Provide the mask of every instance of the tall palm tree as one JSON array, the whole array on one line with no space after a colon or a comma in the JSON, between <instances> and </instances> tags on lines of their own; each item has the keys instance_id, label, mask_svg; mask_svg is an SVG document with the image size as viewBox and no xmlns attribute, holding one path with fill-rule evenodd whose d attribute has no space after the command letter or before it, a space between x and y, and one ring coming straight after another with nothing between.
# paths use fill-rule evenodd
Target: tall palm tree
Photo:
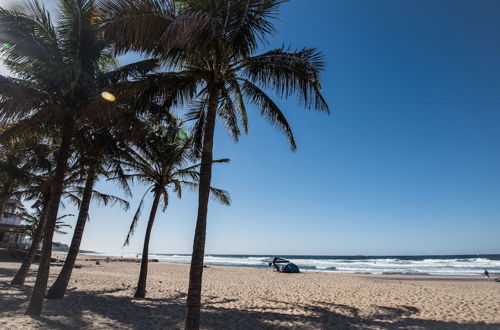
<instances>
[{"instance_id":1,"label":"tall palm tree","mask_svg":"<svg viewBox=\"0 0 500 330\"><path fill-rule=\"evenodd\" d=\"M160 126L152 127L150 133L139 143L127 151L121 161L123 165L127 170L126 177L131 180L135 179L149 186L142 198L133 219L124 245L128 245L131 237L139 220L145 196L150 192L153 193L153 203L151 208L144 241L139 279L134 298L145 298L146 288L150 237L160 200L163 200L163 212L167 208L169 201L169 187L181 199L183 186L194 190L198 187L199 175L198 170L199 164L191 164L190 160L192 155L191 142L184 131L175 124L164 128ZM210 192L215 199L226 205L230 205L230 200L226 191L211 187ZM226 158L213 162L229 162Z\"/></svg>"},{"instance_id":2,"label":"tall palm tree","mask_svg":"<svg viewBox=\"0 0 500 330\"><path fill-rule=\"evenodd\" d=\"M240 132L238 120L246 133L248 128L246 109L248 104L253 104L259 113L272 124L281 129L288 138L292 150L297 149L292 131L281 109L265 91L272 90L280 97L296 96L299 103L308 108L328 112L328 107L321 94L320 73L324 67L323 57L317 49L306 48L295 50L283 47L255 55L259 47L275 30L272 20L278 15L279 7L287 0L184 0L178 1L160 0L105 0L102 8L105 16L103 26L105 38L114 42L116 47L123 50L137 50L155 57L170 65L184 75L196 77L200 84L200 108L191 115L198 120L194 135L198 137L201 159L198 210L190 272L185 329L198 329L200 316L202 279L209 195L212 170L212 158L215 125L217 116L225 123L234 139L238 138Z\"/></svg>"},{"instance_id":3,"label":"tall palm tree","mask_svg":"<svg viewBox=\"0 0 500 330\"><path fill-rule=\"evenodd\" d=\"M57 143L49 138L50 134L45 134L44 139L46 143L36 145L33 149L34 153L33 157L30 157L30 161L33 165L35 171L31 177L30 183L25 189L21 191L26 200L34 201L32 208L37 209L38 218L36 221L32 219L30 229L32 238L32 242L22 263L11 283L13 285L20 285L24 284L26 277L41 242L47 217L51 188L54 172L56 165L56 147ZM79 203L80 199L70 190L74 186L80 184L82 180L78 166L71 164L65 176L63 196ZM58 224L56 219L55 233L57 232ZM43 135L35 135L34 138L38 138L43 137ZM37 130L39 134L41 130Z\"/></svg>"},{"instance_id":4,"label":"tall palm tree","mask_svg":"<svg viewBox=\"0 0 500 330\"><path fill-rule=\"evenodd\" d=\"M33 185L24 191L27 200L36 200L32 207L38 210L36 214L29 214L26 218L30 224L27 230L32 238L32 242L23 262L12 281L12 285L23 285L26 277L40 244L47 214L47 207L50 196L50 188L52 170L55 166L53 160L45 159L46 173L39 174L33 178ZM72 201L78 205L84 204L85 188L78 186L81 182L80 166L72 165L65 180L65 189L63 193L64 197ZM92 194L97 200L105 205L119 203L126 207L129 203L113 196L108 195L92 190ZM79 231L82 215L85 211L80 208L79 214L75 228L75 232ZM60 222L61 217L59 217L56 223L55 232L59 232ZM70 261L71 257L66 259L65 263ZM74 236L72 242L76 239ZM88 177L85 182L89 181Z\"/></svg>"},{"instance_id":5,"label":"tall palm tree","mask_svg":"<svg viewBox=\"0 0 500 330\"><path fill-rule=\"evenodd\" d=\"M110 44L104 41L99 32L99 16L95 6L96 0L59 0L57 11L57 25L54 25L48 12L38 0L25 0L21 6L10 9L0 8L0 41L5 46L0 49L4 63L16 78L0 76L0 121L5 123L23 119L26 126L35 127L41 123L51 121L59 125L60 139L57 161L52 183L46 221L43 247L36 281L26 313L32 315L40 315L42 309L49 273L53 234L67 170L75 128L82 117L97 119L105 118L116 109L111 98L103 99L101 95L103 91L96 76L101 70L102 64L112 60ZM128 70L117 69L117 74L107 76L112 80L128 81L130 74ZM147 72L152 69L150 62L138 64Z\"/></svg>"},{"instance_id":6,"label":"tall palm tree","mask_svg":"<svg viewBox=\"0 0 500 330\"><path fill-rule=\"evenodd\" d=\"M93 198L97 198L105 204L111 204L120 203L123 209L128 210L129 203L117 197L96 192L93 188L100 176L109 176L117 171L110 172L109 169L117 166L116 162L112 163L110 156L116 154L118 150L117 142L110 131L96 130L88 127L79 130L79 138L78 149L80 149L80 166L85 173L86 177L84 186L81 192L81 200L78 200L79 207L79 212L70 246L63 266L56 280L47 292L46 298L51 299L56 299L63 298L67 288L78 254L86 224L89 217L89 212L90 204ZM122 179L119 175L117 179Z\"/></svg>"},{"instance_id":7,"label":"tall palm tree","mask_svg":"<svg viewBox=\"0 0 500 330\"><path fill-rule=\"evenodd\" d=\"M4 128L1 132L2 137L0 145L0 176L2 176L1 192L5 195L11 196L19 199L32 200L36 201L33 207L40 210L38 222L31 221L32 237L32 243L21 266L15 276L11 284L23 284L27 273L30 267L38 247L40 243L48 209L48 189L55 164L53 141L50 141L49 135L44 136L30 133L25 131L20 134L18 128L19 122ZM33 215L29 215L29 219L32 219ZM1 210L4 205L0 205Z\"/></svg>"},{"instance_id":8,"label":"tall palm tree","mask_svg":"<svg viewBox=\"0 0 500 330\"><path fill-rule=\"evenodd\" d=\"M30 162L35 165L35 170L29 184L23 193L27 200L34 200L33 208L38 209L38 220L32 222L31 244L23 261L12 281L10 285L24 285L25 279L40 245L42 238L47 216L50 197L50 188L54 171L56 158L54 141L51 142L43 144L39 144L33 149L35 152L34 157L30 157ZM39 136L35 136L37 139Z\"/></svg>"}]
</instances>

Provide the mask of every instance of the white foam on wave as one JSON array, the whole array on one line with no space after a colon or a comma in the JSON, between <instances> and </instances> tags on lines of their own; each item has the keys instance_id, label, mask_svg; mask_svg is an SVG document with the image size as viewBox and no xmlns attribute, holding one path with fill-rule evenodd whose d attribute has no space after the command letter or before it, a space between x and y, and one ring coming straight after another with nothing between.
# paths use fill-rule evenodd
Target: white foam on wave
<instances>
[{"instance_id":1,"label":"white foam on wave","mask_svg":"<svg viewBox=\"0 0 500 330\"><path fill-rule=\"evenodd\" d=\"M357 273L385 274L389 273L394 274L419 274L442 275L480 275L484 269L488 269L492 273L500 273L500 260L494 260L482 257L472 258L434 258L416 259L383 258L357 259L353 257L352 259L320 258L302 258L298 257L290 260L303 269L328 272ZM266 266L263 260L267 258L260 256L229 256L205 255L205 264L210 265L236 266L259 267ZM179 255L151 254L149 258L155 258L163 262L184 263L191 263L191 255ZM141 256L133 254L117 254L114 256L132 257Z\"/></svg>"}]
</instances>

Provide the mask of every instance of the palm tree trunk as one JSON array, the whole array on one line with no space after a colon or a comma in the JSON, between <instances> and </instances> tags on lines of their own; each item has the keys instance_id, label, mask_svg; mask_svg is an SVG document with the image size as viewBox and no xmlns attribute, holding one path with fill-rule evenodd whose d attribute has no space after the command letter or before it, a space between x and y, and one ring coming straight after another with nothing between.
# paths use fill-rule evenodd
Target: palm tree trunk
<instances>
[{"instance_id":1,"label":"palm tree trunk","mask_svg":"<svg viewBox=\"0 0 500 330\"><path fill-rule=\"evenodd\" d=\"M57 219L59 206L64 186L64 180L68 165L68 160L71 153L71 143L74 127L74 120L71 112L65 118L61 142L53 182L50 193L51 197L49 204L47 217L43 240L43 246L37 276L28 307L25 313L28 315L39 316L42 310L44 298L46 291L50 269L50 264L52 249L53 236Z\"/></svg>"},{"instance_id":2,"label":"palm tree trunk","mask_svg":"<svg viewBox=\"0 0 500 330\"><path fill-rule=\"evenodd\" d=\"M32 239L32 243L22 264L15 276L11 282L11 285L23 285L28 272L30 268L37 250L40 244L43 234L47 217L48 209L48 198L44 203L42 211L40 217L38 225Z\"/></svg>"},{"instance_id":3,"label":"palm tree trunk","mask_svg":"<svg viewBox=\"0 0 500 330\"><path fill-rule=\"evenodd\" d=\"M56 280L48 291L46 297L49 299L59 299L64 297L78 254L82 239L83 234L88 217L90 204L92 199L93 189L96 177L96 166L93 162L89 168L81 202L79 213L71 243L63 266Z\"/></svg>"},{"instance_id":4,"label":"palm tree trunk","mask_svg":"<svg viewBox=\"0 0 500 330\"><path fill-rule=\"evenodd\" d=\"M209 101L205 127L201 160L197 220L194 238L189 280L189 286L187 300L187 307L185 321L185 329L190 330L194 330L199 329L200 319L202 279L206 233L208 205L209 199L211 182L213 141L218 101L219 85L215 84L209 84L208 88L209 94Z\"/></svg>"},{"instance_id":5,"label":"palm tree trunk","mask_svg":"<svg viewBox=\"0 0 500 330\"><path fill-rule=\"evenodd\" d=\"M143 249L142 256L140 273L137 288L134 297L137 298L144 298L146 291L147 274L148 268L148 254L150 237L158 206L161 193L159 189L155 189L154 195L154 199L149 218L145 236Z\"/></svg>"}]
</instances>

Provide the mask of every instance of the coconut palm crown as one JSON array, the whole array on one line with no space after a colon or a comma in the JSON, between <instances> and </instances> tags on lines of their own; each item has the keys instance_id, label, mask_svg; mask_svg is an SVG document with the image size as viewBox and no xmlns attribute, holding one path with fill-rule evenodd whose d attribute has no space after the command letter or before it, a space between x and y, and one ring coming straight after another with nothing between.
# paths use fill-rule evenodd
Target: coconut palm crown
<instances>
[{"instance_id":1,"label":"coconut palm crown","mask_svg":"<svg viewBox=\"0 0 500 330\"><path fill-rule=\"evenodd\" d=\"M136 180L147 185L147 189L142 198L133 218L124 246L128 245L139 220L145 197L150 191L153 195L153 202L145 235L140 274L134 298L144 298L146 293L146 286L149 243L153 225L161 199L163 203L163 211L165 211L169 203L169 189L176 194L178 198L182 198L182 192L184 188L191 189L197 189L199 180L199 164L192 164L192 146L190 138L181 126L177 124L175 118L171 118L170 123L161 125L149 125L149 132L144 139L128 149L121 159L122 165L126 170L125 177L132 181ZM223 190L211 187L210 192L213 198L225 205L230 205L229 193ZM229 159L220 159L213 162L226 163Z\"/></svg>"}]
</instances>

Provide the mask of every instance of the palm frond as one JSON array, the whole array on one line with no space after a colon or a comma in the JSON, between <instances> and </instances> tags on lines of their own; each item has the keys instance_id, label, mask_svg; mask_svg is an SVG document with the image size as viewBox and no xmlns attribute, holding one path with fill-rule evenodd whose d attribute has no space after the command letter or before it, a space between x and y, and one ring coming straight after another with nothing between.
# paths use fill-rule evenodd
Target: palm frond
<instances>
[{"instance_id":1,"label":"palm frond","mask_svg":"<svg viewBox=\"0 0 500 330\"><path fill-rule=\"evenodd\" d=\"M130 187L128 183L129 179L133 179L133 178L125 174L125 173L121 165L116 163L120 162L118 161L114 161L115 165L116 164L118 165L114 167L114 176L108 178L108 180L111 180L116 182L117 184L126 195L127 196L131 197L132 193Z\"/></svg>"},{"instance_id":2,"label":"palm frond","mask_svg":"<svg viewBox=\"0 0 500 330\"><path fill-rule=\"evenodd\" d=\"M191 143L193 147L193 159L200 159L201 155L204 133L206 121L206 116L207 104L206 99L195 103L190 111L186 115L187 121L195 121L191 131Z\"/></svg>"},{"instance_id":3,"label":"palm frond","mask_svg":"<svg viewBox=\"0 0 500 330\"><path fill-rule=\"evenodd\" d=\"M224 190L212 187L210 189L210 197L224 205L229 206L231 205L231 201L230 196L228 192Z\"/></svg>"},{"instance_id":4,"label":"palm frond","mask_svg":"<svg viewBox=\"0 0 500 330\"><path fill-rule=\"evenodd\" d=\"M132 237L135 231L135 229L140 218L143 206L145 195L151 190L148 188L142 197L132 220L126 239L123 245L123 247L129 245L131 237Z\"/></svg>"},{"instance_id":5,"label":"palm frond","mask_svg":"<svg viewBox=\"0 0 500 330\"><path fill-rule=\"evenodd\" d=\"M117 84L109 91L118 97L119 102L126 103L142 112L146 112L152 104L160 104L165 109L164 113L168 112L168 108L175 106L180 106L184 105L188 102L196 95L197 79L183 73L171 72L151 74L144 78L138 81L130 81Z\"/></svg>"},{"instance_id":6,"label":"palm frond","mask_svg":"<svg viewBox=\"0 0 500 330\"><path fill-rule=\"evenodd\" d=\"M57 13L57 24L61 42L61 50L70 58L79 59L79 64L82 68L83 72L94 65L100 56L106 44L98 38L98 18L97 11L94 0L60 0Z\"/></svg>"},{"instance_id":7,"label":"palm frond","mask_svg":"<svg viewBox=\"0 0 500 330\"><path fill-rule=\"evenodd\" d=\"M215 201L219 202L224 205L229 206L231 203L230 195L227 191L220 189L212 187L210 187L210 197ZM193 191L195 191L198 189L199 185L198 183L182 180L177 181L182 185L188 188Z\"/></svg>"},{"instance_id":8,"label":"palm frond","mask_svg":"<svg viewBox=\"0 0 500 330\"><path fill-rule=\"evenodd\" d=\"M122 66L117 69L113 71L107 72L103 74L99 77L101 88L111 87L119 83L125 82L129 80L137 80L145 77L146 74L158 68L159 64L158 60L152 59L148 59Z\"/></svg>"},{"instance_id":9,"label":"palm frond","mask_svg":"<svg viewBox=\"0 0 500 330\"><path fill-rule=\"evenodd\" d=\"M222 89L222 93L223 95L221 99L221 104L218 108L218 119L221 120L224 125L224 127L229 136L234 140L232 141L238 142L239 138L241 134L238 123L238 118L235 107L234 103L226 89Z\"/></svg>"},{"instance_id":10,"label":"palm frond","mask_svg":"<svg viewBox=\"0 0 500 330\"><path fill-rule=\"evenodd\" d=\"M159 192L163 198L163 205L162 209L164 213L165 212L168 206L169 202L169 197L168 192L166 188L167 187L161 187Z\"/></svg>"},{"instance_id":11,"label":"palm frond","mask_svg":"<svg viewBox=\"0 0 500 330\"><path fill-rule=\"evenodd\" d=\"M10 63L26 63L30 60L36 59L42 63L47 63L56 58L60 58L58 52L56 32L51 22L50 14L39 1L16 1L11 9L0 8L0 28L1 42L6 43L11 47L2 47L0 51Z\"/></svg>"},{"instance_id":12,"label":"palm frond","mask_svg":"<svg viewBox=\"0 0 500 330\"><path fill-rule=\"evenodd\" d=\"M296 51L291 51L283 47L281 48L269 51L263 54L246 59L242 65L243 75L251 81L267 88L275 90L281 97L288 97L294 94L298 94L300 103L307 107L322 111L328 112L329 108L321 93L320 73L324 68L324 59L322 54L315 48L306 48Z\"/></svg>"},{"instance_id":13,"label":"palm frond","mask_svg":"<svg viewBox=\"0 0 500 330\"><path fill-rule=\"evenodd\" d=\"M94 190L93 191L93 199L97 200L99 203L103 203L106 206L112 206L118 204L119 204L121 208L125 211L129 210L130 206L129 202L123 199L113 195L101 193L101 192Z\"/></svg>"},{"instance_id":14,"label":"palm frond","mask_svg":"<svg viewBox=\"0 0 500 330\"><path fill-rule=\"evenodd\" d=\"M246 98L248 99L257 106L260 113L268 122L282 130L288 138L290 147L292 151L296 151L296 143L291 129L284 115L278 106L268 95L255 85L249 81L243 79L242 84L242 90Z\"/></svg>"},{"instance_id":15,"label":"palm frond","mask_svg":"<svg viewBox=\"0 0 500 330\"><path fill-rule=\"evenodd\" d=\"M0 121L5 123L10 121L22 119L32 113L34 109L40 108L50 100L50 97L45 93L30 86L18 79L2 76L0 76Z\"/></svg>"},{"instance_id":16,"label":"palm frond","mask_svg":"<svg viewBox=\"0 0 500 330\"><path fill-rule=\"evenodd\" d=\"M236 80L230 80L228 83L230 92L231 91L232 96L236 101L237 108L239 113L239 117L245 134L248 134L248 117L245 104L243 95L240 86Z\"/></svg>"},{"instance_id":17,"label":"palm frond","mask_svg":"<svg viewBox=\"0 0 500 330\"><path fill-rule=\"evenodd\" d=\"M76 193L71 191L67 191L64 193L64 197L74 204L79 208L81 207L81 203L82 203L81 197Z\"/></svg>"},{"instance_id":18,"label":"palm frond","mask_svg":"<svg viewBox=\"0 0 500 330\"><path fill-rule=\"evenodd\" d=\"M275 28L272 20L278 18L278 13L280 5L289 0L249 0L245 1L231 1L227 11L225 28L228 32L228 38L235 47L235 57L239 58L247 54L254 52L258 48L259 44L266 43L267 36L275 33Z\"/></svg>"},{"instance_id":19,"label":"palm frond","mask_svg":"<svg viewBox=\"0 0 500 330\"><path fill-rule=\"evenodd\" d=\"M113 41L117 50L122 51L134 50L139 51L151 50L155 48L163 33L175 18L176 14L175 5L174 1L166 0L132 0L128 1L114 0L106 0L101 2L100 11L102 14L104 37L109 40Z\"/></svg>"}]
</instances>

